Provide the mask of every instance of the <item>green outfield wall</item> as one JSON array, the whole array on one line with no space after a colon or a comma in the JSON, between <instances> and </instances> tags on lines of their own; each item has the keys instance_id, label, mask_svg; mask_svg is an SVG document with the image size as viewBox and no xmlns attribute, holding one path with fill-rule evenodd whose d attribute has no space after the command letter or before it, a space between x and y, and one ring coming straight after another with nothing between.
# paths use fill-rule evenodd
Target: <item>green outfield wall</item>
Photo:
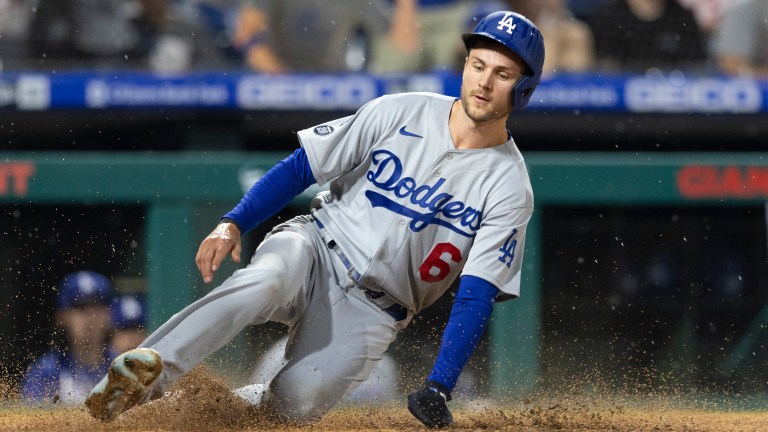
<instances>
[{"instance_id":1,"label":"green outfield wall","mask_svg":"<svg viewBox=\"0 0 768 432\"><path fill-rule=\"evenodd\" d=\"M15 153L0 154L0 202L13 205L62 204L125 204L145 206L147 259L145 275L150 296L150 322L153 329L198 296L204 289L194 266L194 256L199 242L215 223L219 210L231 208L241 197L246 187L287 154L279 153L206 152L174 153ZM499 304L491 325L491 359L494 389L533 389L539 372L538 360L541 320L541 224L536 214L547 205L602 206L674 205L679 206L730 206L763 204L768 196L768 153L528 153L526 157L533 186L537 208L528 230L521 299ZM294 204L303 207L314 192L310 191L297 199Z\"/></svg>"}]
</instances>

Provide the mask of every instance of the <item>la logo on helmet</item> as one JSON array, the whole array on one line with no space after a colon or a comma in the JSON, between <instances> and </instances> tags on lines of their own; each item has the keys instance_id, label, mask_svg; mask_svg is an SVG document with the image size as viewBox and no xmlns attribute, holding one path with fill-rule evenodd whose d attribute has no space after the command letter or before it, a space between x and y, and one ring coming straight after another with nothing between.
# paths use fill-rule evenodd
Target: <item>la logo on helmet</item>
<instances>
[{"instance_id":1,"label":"la logo on helmet","mask_svg":"<svg viewBox=\"0 0 768 432\"><path fill-rule=\"evenodd\" d=\"M506 32L511 35L516 27L516 25L513 18L512 13L508 12L499 21L497 28L498 30L502 30L506 28Z\"/></svg>"}]
</instances>

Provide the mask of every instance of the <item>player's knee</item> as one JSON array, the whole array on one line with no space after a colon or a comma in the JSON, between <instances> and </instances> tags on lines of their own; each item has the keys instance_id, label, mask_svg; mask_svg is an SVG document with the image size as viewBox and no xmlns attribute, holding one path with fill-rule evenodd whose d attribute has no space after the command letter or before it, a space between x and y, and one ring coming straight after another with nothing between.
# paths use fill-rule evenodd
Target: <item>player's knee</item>
<instances>
[{"instance_id":1,"label":"player's knee","mask_svg":"<svg viewBox=\"0 0 768 432\"><path fill-rule=\"evenodd\" d=\"M265 273L261 278L260 283L261 288L259 294L261 296L266 296L266 298L276 299L280 299L284 293L285 281L285 271L282 270Z\"/></svg>"}]
</instances>

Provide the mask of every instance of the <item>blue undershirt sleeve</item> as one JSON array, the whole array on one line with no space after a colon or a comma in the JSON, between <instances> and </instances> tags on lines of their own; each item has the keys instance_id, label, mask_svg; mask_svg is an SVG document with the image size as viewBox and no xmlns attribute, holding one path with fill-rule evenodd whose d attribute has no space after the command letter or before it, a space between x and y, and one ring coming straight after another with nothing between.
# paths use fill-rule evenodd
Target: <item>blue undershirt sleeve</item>
<instances>
[{"instance_id":1,"label":"blue undershirt sleeve","mask_svg":"<svg viewBox=\"0 0 768 432\"><path fill-rule=\"evenodd\" d=\"M436 361L427 381L436 381L452 391L460 374L480 339L489 321L495 300L499 290L488 281L474 276L462 276L449 319L443 334L441 345Z\"/></svg>"},{"instance_id":2,"label":"blue undershirt sleeve","mask_svg":"<svg viewBox=\"0 0 768 432\"><path fill-rule=\"evenodd\" d=\"M292 155L281 161L274 166L250 188L235 208L221 218L229 219L239 227L242 235L254 228L281 210L294 198L316 182L308 161L304 148L299 148Z\"/></svg>"}]
</instances>

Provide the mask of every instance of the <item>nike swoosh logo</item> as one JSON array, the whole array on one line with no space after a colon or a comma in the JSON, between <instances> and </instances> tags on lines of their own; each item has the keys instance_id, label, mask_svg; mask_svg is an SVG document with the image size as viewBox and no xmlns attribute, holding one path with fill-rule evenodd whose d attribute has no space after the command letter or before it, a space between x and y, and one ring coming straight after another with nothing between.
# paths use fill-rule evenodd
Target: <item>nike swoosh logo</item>
<instances>
[{"instance_id":1,"label":"nike swoosh logo","mask_svg":"<svg viewBox=\"0 0 768 432\"><path fill-rule=\"evenodd\" d=\"M423 136L419 135L406 131L406 126L403 126L399 131L400 134L406 136L414 137L419 138L423 138Z\"/></svg>"}]
</instances>

